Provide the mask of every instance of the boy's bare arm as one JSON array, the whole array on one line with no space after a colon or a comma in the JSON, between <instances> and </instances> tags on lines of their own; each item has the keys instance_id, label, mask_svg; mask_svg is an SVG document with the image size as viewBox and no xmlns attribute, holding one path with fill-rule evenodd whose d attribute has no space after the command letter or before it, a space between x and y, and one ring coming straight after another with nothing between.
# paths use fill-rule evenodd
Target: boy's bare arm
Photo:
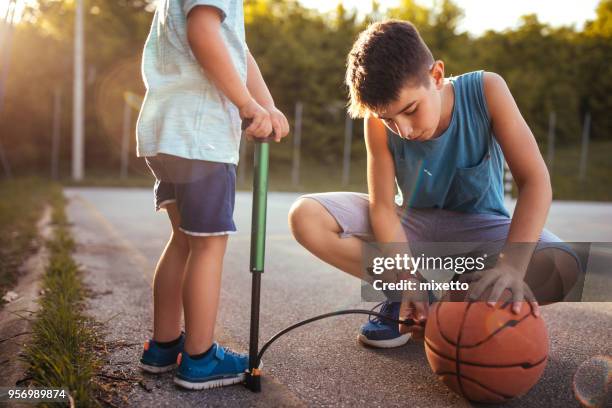
<instances>
[{"instance_id":1,"label":"boy's bare arm","mask_svg":"<svg viewBox=\"0 0 612 408\"><path fill-rule=\"evenodd\" d=\"M367 153L367 178L370 204L369 209L370 220L376 240L381 243L408 242L395 209L394 199L395 195L395 171L392 157L387 145L386 129L383 122L369 114L364 120L364 130Z\"/></svg>"},{"instance_id":2,"label":"boy's bare arm","mask_svg":"<svg viewBox=\"0 0 612 408\"><path fill-rule=\"evenodd\" d=\"M501 147L518 187L519 194L505 246L500 253L498 262L492 270L474 272L468 297L473 300L478 299L485 295L487 288L492 288L486 299L489 305L493 306L503 294L504 290L509 289L512 295L512 311L519 314L522 309L522 304L526 299L531 305L532 312L536 317L540 315L538 302L524 279L535 247L545 223L552 197L552 193L548 172L531 131L522 116L503 78L497 74L485 72L483 77L485 97L489 112L494 134ZM512 243L531 243L527 245L517 245Z\"/></svg>"},{"instance_id":3,"label":"boy's bare arm","mask_svg":"<svg viewBox=\"0 0 612 408\"><path fill-rule=\"evenodd\" d=\"M531 131L522 116L503 78L495 73L486 72L483 79L486 99L491 118L494 133L503 151L510 169L518 187L518 197L507 240L508 243L519 242L537 242L544 226L552 199L552 192L548 170L541 155L534 137ZM516 265L521 269L526 268L529 260L524 258L523 265ZM531 254L528 250L522 257L529 258ZM523 252L517 247L518 252ZM535 249L535 243L531 249Z\"/></svg>"},{"instance_id":4,"label":"boy's bare arm","mask_svg":"<svg viewBox=\"0 0 612 408\"><path fill-rule=\"evenodd\" d=\"M376 241L380 243L399 243L408 241L398 216L395 210L395 171L392 157L387 145L386 129L382 121L368 114L364 120L366 146L367 150L367 171L370 206L369 210L370 220ZM413 291L407 290L403 292L400 313L400 319L412 319L421 323L411 326L399 325L399 333L412 333L413 338L418 339L422 338L424 332L422 322L427 318L428 310L427 293L418 289ZM404 272L399 274L400 279L415 277L411 273ZM411 255L407 244L402 251L409 256ZM393 253L387 253L386 256L393 256Z\"/></svg>"},{"instance_id":5,"label":"boy's bare arm","mask_svg":"<svg viewBox=\"0 0 612 408\"><path fill-rule=\"evenodd\" d=\"M272 129L268 112L254 100L233 64L231 57L220 33L221 21L221 14L217 8L210 6L197 6L191 10L187 17L187 38L193 53L195 57L210 79L232 103L239 107L241 118L252 118L253 122L248 131L257 137L265 137L269 135Z\"/></svg>"},{"instance_id":6,"label":"boy's bare arm","mask_svg":"<svg viewBox=\"0 0 612 408\"><path fill-rule=\"evenodd\" d=\"M287 120L283 113L275 107L275 104L272 96L267 86L256 61L250 52L247 53L247 88L256 101L269 112L276 139L278 141L289 133L289 125Z\"/></svg>"},{"instance_id":7,"label":"boy's bare arm","mask_svg":"<svg viewBox=\"0 0 612 408\"><path fill-rule=\"evenodd\" d=\"M273 98L266 85L260 70L250 51L247 54L247 88L256 101L262 106L267 109L275 106Z\"/></svg>"},{"instance_id":8,"label":"boy's bare arm","mask_svg":"<svg viewBox=\"0 0 612 408\"><path fill-rule=\"evenodd\" d=\"M221 18L220 11L212 6L196 6L189 14L187 18L187 36L192 52L208 76L221 91L239 108L250 102L251 96L246 86L242 81L232 62L229 52L220 34Z\"/></svg>"}]
</instances>

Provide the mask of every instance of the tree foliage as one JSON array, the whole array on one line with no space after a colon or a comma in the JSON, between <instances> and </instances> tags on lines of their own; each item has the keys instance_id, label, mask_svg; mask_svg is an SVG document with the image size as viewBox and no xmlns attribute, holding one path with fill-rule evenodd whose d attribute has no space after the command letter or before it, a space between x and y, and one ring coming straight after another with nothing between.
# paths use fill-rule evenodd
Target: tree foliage
<instances>
[{"instance_id":1,"label":"tree foliage","mask_svg":"<svg viewBox=\"0 0 612 408\"><path fill-rule=\"evenodd\" d=\"M327 163L337 161L342 154L346 96L347 92L343 83L346 55L357 34L371 22L386 18L407 19L416 24L437 59L444 60L448 74L459 74L470 70L483 69L499 73L506 79L521 110L539 142L545 143L550 112L557 112L557 138L566 143L578 143L585 113L590 112L592 120L592 139L610 139L610 120L612 81L609 62L612 56L612 0L602 0L598 5L596 17L581 30L571 27L551 27L539 21L536 15L524 15L518 28L499 32L489 31L476 38L458 30L464 12L451 0L442 0L431 10L412 0L402 0L399 6L382 13L376 0L371 3L369 12L361 17L340 5L331 13L323 14L305 8L293 0L246 0L244 4L248 46L257 60L278 105L292 121L296 101L304 103L302 153ZM14 168L37 166L45 170L49 162L53 93L59 88L63 96L62 135L62 157L67 160L70 156L73 27L74 1L38 0L14 31L4 108L0 115L0 139ZM143 94L143 88L139 67L142 47L150 26L152 6L146 0L86 0L87 121L86 152L88 166L103 167L117 161L125 91ZM278 160L290 160L290 142L273 150ZM354 155L363 155L360 137L354 138ZM356 134L361 135L361 126L355 126Z\"/></svg>"}]
</instances>

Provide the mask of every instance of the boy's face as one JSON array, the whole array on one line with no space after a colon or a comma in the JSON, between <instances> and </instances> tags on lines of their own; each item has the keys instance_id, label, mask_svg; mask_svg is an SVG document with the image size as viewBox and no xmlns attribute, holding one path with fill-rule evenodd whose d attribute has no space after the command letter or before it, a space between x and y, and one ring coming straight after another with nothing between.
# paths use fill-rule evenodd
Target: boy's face
<instances>
[{"instance_id":1,"label":"boy's face","mask_svg":"<svg viewBox=\"0 0 612 408\"><path fill-rule=\"evenodd\" d=\"M436 61L430 71L428 86L407 84L401 90L398 98L379 112L372 112L375 116L382 120L391 131L403 138L416 141L423 141L431 139L436 133L441 118L441 93L444 82L444 65L442 61Z\"/></svg>"}]
</instances>

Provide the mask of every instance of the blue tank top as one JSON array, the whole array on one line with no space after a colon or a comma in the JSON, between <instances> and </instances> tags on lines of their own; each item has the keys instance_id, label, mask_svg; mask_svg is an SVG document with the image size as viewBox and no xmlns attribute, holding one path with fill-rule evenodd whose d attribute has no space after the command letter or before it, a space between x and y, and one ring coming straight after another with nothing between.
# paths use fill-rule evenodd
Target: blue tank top
<instances>
[{"instance_id":1,"label":"blue tank top","mask_svg":"<svg viewBox=\"0 0 612 408\"><path fill-rule=\"evenodd\" d=\"M477 71L450 78L454 91L454 104L449 126L439 137L422 142L405 140L387 129L388 145L394 160L396 180L401 196L401 207L420 208L437 208L470 213L490 213L510 217L504 205L503 171L504 159L502 151L493 134L484 94L483 79L483 71Z\"/></svg>"}]
</instances>

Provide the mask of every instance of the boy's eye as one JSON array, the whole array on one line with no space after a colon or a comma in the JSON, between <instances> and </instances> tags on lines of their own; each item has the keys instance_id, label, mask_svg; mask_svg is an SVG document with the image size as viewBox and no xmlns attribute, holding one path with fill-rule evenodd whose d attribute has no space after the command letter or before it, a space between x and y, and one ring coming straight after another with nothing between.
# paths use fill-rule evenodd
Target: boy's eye
<instances>
[{"instance_id":1,"label":"boy's eye","mask_svg":"<svg viewBox=\"0 0 612 408\"><path fill-rule=\"evenodd\" d=\"M417 111L417 109L413 109L413 110L406 112L408 111L402 112L407 116L409 116L413 114Z\"/></svg>"}]
</instances>

